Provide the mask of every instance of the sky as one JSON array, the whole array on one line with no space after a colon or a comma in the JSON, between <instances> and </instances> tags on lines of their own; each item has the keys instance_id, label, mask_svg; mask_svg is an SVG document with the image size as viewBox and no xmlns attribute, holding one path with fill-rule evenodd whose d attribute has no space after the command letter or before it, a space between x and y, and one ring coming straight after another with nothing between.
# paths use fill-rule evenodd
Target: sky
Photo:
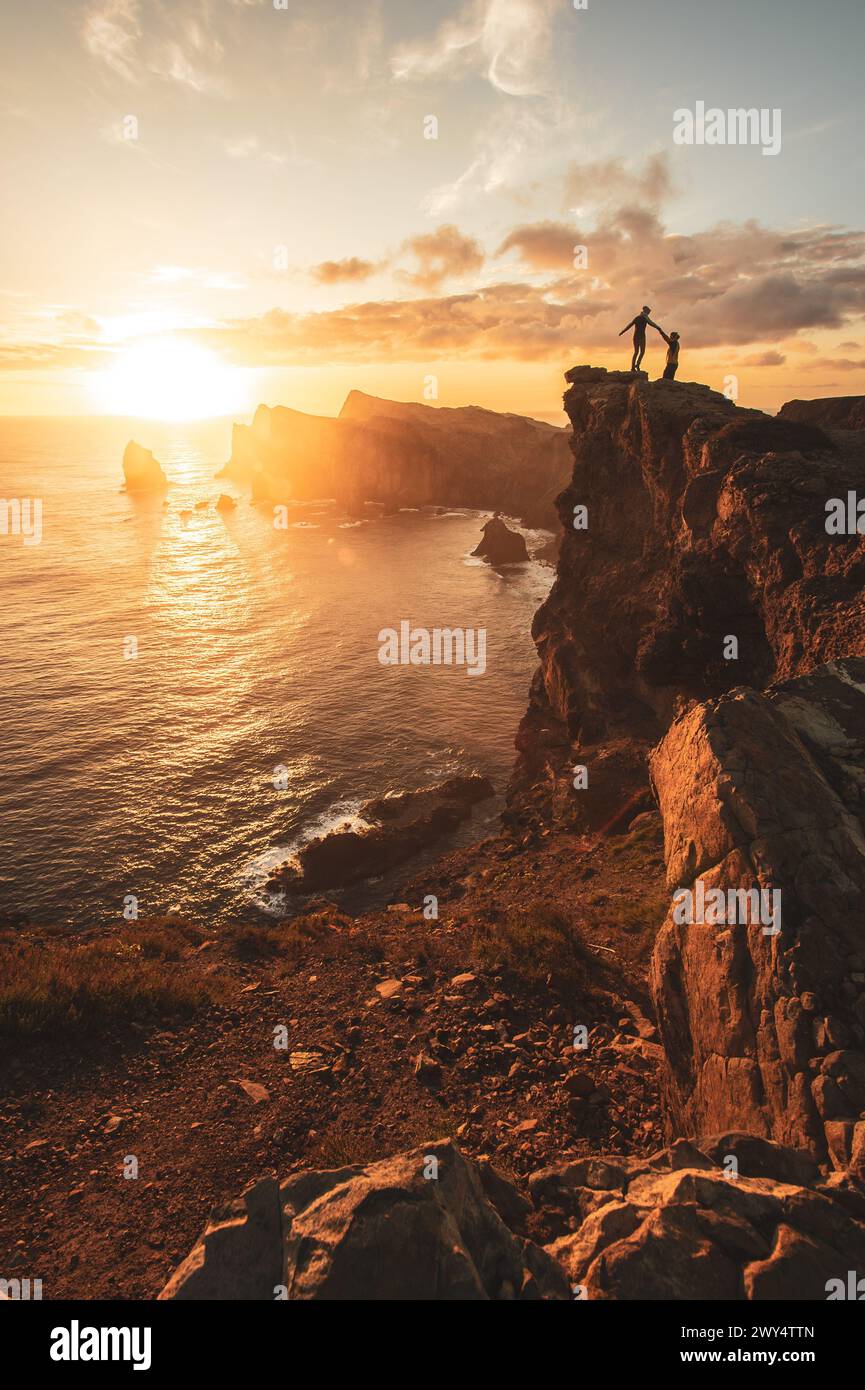
<instances>
[{"instance_id":1,"label":"sky","mask_svg":"<svg viewBox=\"0 0 865 1390\"><path fill-rule=\"evenodd\" d=\"M248 414L259 401L334 415L350 389L450 406L471 403L559 420L562 373L575 362L627 368L630 336L618 334L645 302L662 328L682 335L680 377L734 392L740 404L774 411L787 398L865 393L865 155L861 143L865 6L855 0L440 0L46 0L2 8L1 172L6 195L0 230L0 414ZM677 143L677 114L704 107L763 109L781 140L773 155L760 143ZM645 364L654 376L663 368L664 343L652 334Z\"/></svg>"}]
</instances>

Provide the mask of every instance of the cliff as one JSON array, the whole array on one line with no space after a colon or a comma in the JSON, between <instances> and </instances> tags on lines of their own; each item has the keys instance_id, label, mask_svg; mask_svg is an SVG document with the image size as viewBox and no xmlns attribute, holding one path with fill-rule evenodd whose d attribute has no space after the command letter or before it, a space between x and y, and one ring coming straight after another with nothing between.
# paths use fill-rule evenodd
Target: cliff
<instances>
[{"instance_id":1,"label":"cliff","mask_svg":"<svg viewBox=\"0 0 865 1390\"><path fill-rule=\"evenodd\" d=\"M553 501L571 473L566 430L523 417L472 407L450 409L385 401L354 391L349 394L338 418L317 417L283 407L258 406L251 426L234 425L231 456L223 474L250 486L256 498L277 502L333 496L353 512L369 500L389 507L445 505L497 510L523 518L527 524L550 527L558 524Z\"/></svg>"},{"instance_id":2,"label":"cliff","mask_svg":"<svg viewBox=\"0 0 865 1390\"><path fill-rule=\"evenodd\" d=\"M761 688L771 681L806 673L821 663L865 650L865 617L859 591L865 574L864 538L826 534L826 502L865 484L859 436L739 408L702 385L655 381L583 367L571 370L564 405L573 425L574 476L557 501L564 533L557 579L532 628L541 662L518 740L520 763L511 798L511 818L517 822L559 815L574 823L601 824L639 788L643 753L662 735L683 701L714 698L742 683ZM570 769L576 761L589 765L588 787L582 799L573 796Z\"/></svg>"},{"instance_id":3,"label":"cliff","mask_svg":"<svg viewBox=\"0 0 865 1390\"><path fill-rule=\"evenodd\" d=\"M829 397L812 400L795 400L785 403L779 412L779 418L805 423L817 424L828 428L865 431L865 398L857 396Z\"/></svg>"}]
</instances>

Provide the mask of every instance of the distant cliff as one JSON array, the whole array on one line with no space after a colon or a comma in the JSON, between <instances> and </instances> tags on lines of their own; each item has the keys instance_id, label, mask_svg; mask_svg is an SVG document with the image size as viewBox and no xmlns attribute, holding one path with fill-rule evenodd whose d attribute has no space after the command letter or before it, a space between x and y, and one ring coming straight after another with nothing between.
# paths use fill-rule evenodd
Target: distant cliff
<instances>
[{"instance_id":1,"label":"distant cliff","mask_svg":"<svg viewBox=\"0 0 865 1390\"><path fill-rule=\"evenodd\" d=\"M349 394L338 418L313 416L284 407L258 406L251 426L234 425L231 457L222 474L251 489L254 497L275 502L334 497L354 511L368 500L391 506L451 505L502 511L522 518L529 525L557 527L555 499L570 476L572 463L566 430L514 414L502 414L477 407L443 408L386 401L354 391Z\"/></svg>"},{"instance_id":2,"label":"distant cliff","mask_svg":"<svg viewBox=\"0 0 865 1390\"><path fill-rule=\"evenodd\" d=\"M847 396L845 397L830 397L811 400L793 400L782 406L778 414L780 418L819 425L829 428L852 430L865 430L865 399L861 396Z\"/></svg>"}]
</instances>

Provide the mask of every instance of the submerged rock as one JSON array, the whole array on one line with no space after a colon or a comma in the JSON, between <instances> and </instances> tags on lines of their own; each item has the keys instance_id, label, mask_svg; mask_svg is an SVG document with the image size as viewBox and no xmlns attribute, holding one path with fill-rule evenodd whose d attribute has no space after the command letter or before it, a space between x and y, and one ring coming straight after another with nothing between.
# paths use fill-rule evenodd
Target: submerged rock
<instances>
[{"instance_id":1,"label":"submerged rock","mask_svg":"<svg viewBox=\"0 0 865 1390\"><path fill-rule=\"evenodd\" d=\"M520 533L511 529L499 516L495 516L484 525L482 539L471 555L482 558L495 565L519 563L528 559L528 552L524 538Z\"/></svg>"},{"instance_id":2,"label":"submerged rock","mask_svg":"<svg viewBox=\"0 0 865 1390\"><path fill-rule=\"evenodd\" d=\"M160 464L154 457L152 451L146 449L135 441L130 439L125 448L122 463L127 492L145 492L164 491L168 486L168 480Z\"/></svg>"},{"instance_id":3,"label":"submerged rock","mask_svg":"<svg viewBox=\"0 0 865 1390\"><path fill-rule=\"evenodd\" d=\"M230 512L236 509L237 504L234 498L226 494L220 494L216 504L216 510L222 512Z\"/></svg>"},{"instance_id":4,"label":"submerged rock","mask_svg":"<svg viewBox=\"0 0 865 1390\"><path fill-rule=\"evenodd\" d=\"M457 776L423 789L376 798L361 805L359 816L370 825L357 829L347 824L312 840L299 851L297 864L288 863L276 869L267 883L268 892L287 891L302 893L346 885L389 870L468 818L475 803L494 794L493 787L488 778L474 774L467 776Z\"/></svg>"}]
</instances>

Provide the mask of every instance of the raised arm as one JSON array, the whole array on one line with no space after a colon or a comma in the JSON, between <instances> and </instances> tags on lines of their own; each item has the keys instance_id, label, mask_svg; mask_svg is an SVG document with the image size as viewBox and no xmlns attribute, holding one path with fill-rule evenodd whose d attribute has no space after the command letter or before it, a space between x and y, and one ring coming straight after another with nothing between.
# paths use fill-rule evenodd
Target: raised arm
<instances>
[{"instance_id":1,"label":"raised arm","mask_svg":"<svg viewBox=\"0 0 865 1390\"><path fill-rule=\"evenodd\" d=\"M621 331L618 336L621 336L634 326L636 319L632 319Z\"/></svg>"}]
</instances>

